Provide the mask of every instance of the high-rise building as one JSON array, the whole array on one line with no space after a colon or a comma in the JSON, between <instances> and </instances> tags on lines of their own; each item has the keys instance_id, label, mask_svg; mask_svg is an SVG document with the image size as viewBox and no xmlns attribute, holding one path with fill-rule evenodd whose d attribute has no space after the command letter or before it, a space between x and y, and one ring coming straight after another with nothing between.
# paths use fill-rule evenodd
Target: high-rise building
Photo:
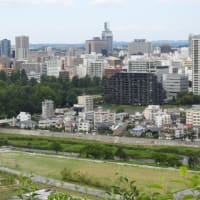
<instances>
[{"instance_id":1,"label":"high-rise building","mask_svg":"<svg viewBox=\"0 0 200 200\"><path fill-rule=\"evenodd\" d=\"M192 72L193 82L192 80L193 84L192 85L193 89L193 93L196 95L200 95L200 35L196 35L192 37L191 38L192 55Z\"/></svg>"},{"instance_id":2,"label":"high-rise building","mask_svg":"<svg viewBox=\"0 0 200 200\"><path fill-rule=\"evenodd\" d=\"M42 102L42 118L45 119L51 119L54 115L54 102L51 100L46 100Z\"/></svg>"},{"instance_id":3,"label":"high-rise building","mask_svg":"<svg viewBox=\"0 0 200 200\"><path fill-rule=\"evenodd\" d=\"M11 56L11 41L6 39L4 39L0 41L0 56L12 57Z\"/></svg>"},{"instance_id":4,"label":"high-rise building","mask_svg":"<svg viewBox=\"0 0 200 200\"><path fill-rule=\"evenodd\" d=\"M28 60L29 58L29 37L27 36L17 36L15 39L15 56L16 60Z\"/></svg>"},{"instance_id":5,"label":"high-rise building","mask_svg":"<svg viewBox=\"0 0 200 200\"><path fill-rule=\"evenodd\" d=\"M108 26L108 25L107 21L104 25L104 31L102 33L102 38L98 37L95 37L91 40L86 40L85 47L86 45L86 53L91 54L91 53L95 53L99 54L100 53L104 55L105 56L111 55L112 54L113 46L113 35Z\"/></svg>"},{"instance_id":6,"label":"high-rise building","mask_svg":"<svg viewBox=\"0 0 200 200\"><path fill-rule=\"evenodd\" d=\"M104 25L104 31L102 33L102 40L106 41L107 43L107 51L108 55L111 55L113 50L113 34L111 30L110 31L109 26L107 22L105 22Z\"/></svg>"},{"instance_id":7,"label":"high-rise building","mask_svg":"<svg viewBox=\"0 0 200 200\"><path fill-rule=\"evenodd\" d=\"M108 79L105 80L104 87L104 92L105 102L110 103L116 104L135 105L159 105L163 103L164 97L165 97L163 88L161 82L159 82L157 77L155 74L151 73L118 73Z\"/></svg>"},{"instance_id":8,"label":"high-rise building","mask_svg":"<svg viewBox=\"0 0 200 200\"><path fill-rule=\"evenodd\" d=\"M128 53L131 55L141 55L146 54L150 55L152 51L152 43L150 42L148 42L144 39L135 39L134 41L129 43L128 46Z\"/></svg>"}]
</instances>

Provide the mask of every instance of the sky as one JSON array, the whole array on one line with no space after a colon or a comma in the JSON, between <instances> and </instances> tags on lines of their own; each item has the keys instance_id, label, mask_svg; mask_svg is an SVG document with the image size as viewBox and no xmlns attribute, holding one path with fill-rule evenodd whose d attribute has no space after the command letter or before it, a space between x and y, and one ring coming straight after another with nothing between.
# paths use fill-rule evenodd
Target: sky
<instances>
[{"instance_id":1,"label":"sky","mask_svg":"<svg viewBox=\"0 0 200 200\"><path fill-rule=\"evenodd\" d=\"M20 35L29 35L31 43L84 43L86 39L90 39L95 36L100 36L103 29L103 25L105 21L109 22L110 28L113 32L115 41L131 41L137 38L145 38L150 41L155 40L186 40L190 33L200 34L200 0L0 0L0 39L6 38L14 41L15 36Z\"/></svg>"}]
</instances>

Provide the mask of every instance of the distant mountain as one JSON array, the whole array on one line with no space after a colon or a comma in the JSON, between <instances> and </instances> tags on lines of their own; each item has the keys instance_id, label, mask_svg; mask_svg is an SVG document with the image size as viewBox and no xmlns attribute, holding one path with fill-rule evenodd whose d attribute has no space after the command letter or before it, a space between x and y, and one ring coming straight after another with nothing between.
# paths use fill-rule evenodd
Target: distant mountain
<instances>
[{"instance_id":1,"label":"distant mountain","mask_svg":"<svg viewBox=\"0 0 200 200\"><path fill-rule=\"evenodd\" d=\"M188 45L188 40L159 40L155 41L152 41L153 45L156 46L160 46L164 44L168 44L174 48L181 47L187 47Z\"/></svg>"}]
</instances>

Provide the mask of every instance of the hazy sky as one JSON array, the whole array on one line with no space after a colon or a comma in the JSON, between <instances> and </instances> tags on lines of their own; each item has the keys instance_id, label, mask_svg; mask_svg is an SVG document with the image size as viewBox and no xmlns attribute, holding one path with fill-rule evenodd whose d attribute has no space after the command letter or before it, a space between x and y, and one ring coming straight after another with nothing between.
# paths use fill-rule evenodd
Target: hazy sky
<instances>
[{"instance_id":1,"label":"hazy sky","mask_svg":"<svg viewBox=\"0 0 200 200\"><path fill-rule=\"evenodd\" d=\"M87 39L100 35L103 28L104 21L108 21L113 32L115 41L130 41L136 38L145 38L149 40L164 39L187 39L189 33L200 33L200 0L0 0L0 39L5 38L11 39L13 42L15 35L29 35L31 43L43 43L47 42L52 43L82 43Z\"/></svg>"}]
</instances>

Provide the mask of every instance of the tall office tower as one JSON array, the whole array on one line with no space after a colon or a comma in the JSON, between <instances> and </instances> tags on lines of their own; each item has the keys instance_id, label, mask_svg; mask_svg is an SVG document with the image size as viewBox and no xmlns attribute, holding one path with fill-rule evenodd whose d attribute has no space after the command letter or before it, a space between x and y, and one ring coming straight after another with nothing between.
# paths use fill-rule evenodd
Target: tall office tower
<instances>
[{"instance_id":1,"label":"tall office tower","mask_svg":"<svg viewBox=\"0 0 200 200\"><path fill-rule=\"evenodd\" d=\"M54 102L51 100L46 100L42 102L42 118L45 119L51 119L54 115Z\"/></svg>"},{"instance_id":2,"label":"tall office tower","mask_svg":"<svg viewBox=\"0 0 200 200\"><path fill-rule=\"evenodd\" d=\"M29 37L27 36L17 36L15 39L15 56L16 60L28 60L29 56Z\"/></svg>"},{"instance_id":3,"label":"tall office tower","mask_svg":"<svg viewBox=\"0 0 200 200\"><path fill-rule=\"evenodd\" d=\"M111 55L113 50L113 34L111 30L110 30L107 22L105 22L104 25L104 31L102 33L102 40L108 41L107 42L107 47L108 55Z\"/></svg>"},{"instance_id":4,"label":"tall office tower","mask_svg":"<svg viewBox=\"0 0 200 200\"><path fill-rule=\"evenodd\" d=\"M193 84L192 85L193 89L193 93L196 95L200 95L200 35L195 35L191 38L192 54L192 72L193 82L192 80Z\"/></svg>"},{"instance_id":5,"label":"tall office tower","mask_svg":"<svg viewBox=\"0 0 200 200\"><path fill-rule=\"evenodd\" d=\"M4 39L0 41L0 56L4 56L11 57L11 41L6 39Z\"/></svg>"}]
</instances>

